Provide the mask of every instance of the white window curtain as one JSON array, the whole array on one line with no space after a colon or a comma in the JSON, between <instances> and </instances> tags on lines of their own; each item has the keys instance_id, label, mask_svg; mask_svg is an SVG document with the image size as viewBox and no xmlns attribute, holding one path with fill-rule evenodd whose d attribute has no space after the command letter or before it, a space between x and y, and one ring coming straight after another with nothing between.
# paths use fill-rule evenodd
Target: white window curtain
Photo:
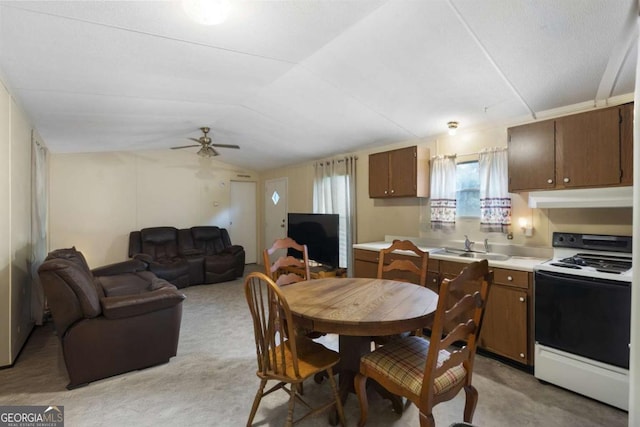
<instances>
[{"instance_id":1,"label":"white window curtain","mask_svg":"<svg viewBox=\"0 0 640 427\"><path fill-rule=\"evenodd\" d=\"M456 170L455 155L442 155L432 157L431 170L431 188L430 192L431 198L430 202L431 216L431 228L434 230L441 230L452 229L455 227L456 209Z\"/></svg>"},{"instance_id":2,"label":"white window curtain","mask_svg":"<svg viewBox=\"0 0 640 427\"><path fill-rule=\"evenodd\" d=\"M313 209L314 213L339 213L340 223L339 235L340 245L340 265L348 267L348 276L352 277L353 264L351 247L355 241L356 231L356 157L352 156L343 158L319 161L314 164L314 170Z\"/></svg>"},{"instance_id":3,"label":"white window curtain","mask_svg":"<svg viewBox=\"0 0 640 427\"><path fill-rule=\"evenodd\" d=\"M506 148L489 148L482 150L479 154L480 196L480 208L481 212L480 225L481 231L490 232L501 232L506 233L511 223L511 198L508 191L508 160Z\"/></svg>"},{"instance_id":4,"label":"white window curtain","mask_svg":"<svg viewBox=\"0 0 640 427\"><path fill-rule=\"evenodd\" d=\"M31 292L31 311L33 320L37 325L42 325L45 306L45 297L37 271L47 255L47 246L48 184L48 149L33 136L32 141L32 154L31 158L32 166L31 211L31 248L30 270L32 287Z\"/></svg>"}]
</instances>

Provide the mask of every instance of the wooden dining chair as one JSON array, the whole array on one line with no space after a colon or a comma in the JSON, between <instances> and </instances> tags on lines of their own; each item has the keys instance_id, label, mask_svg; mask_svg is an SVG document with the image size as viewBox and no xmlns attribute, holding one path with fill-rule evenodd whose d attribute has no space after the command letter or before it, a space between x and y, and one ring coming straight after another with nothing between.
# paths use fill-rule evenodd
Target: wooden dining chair
<instances>
[{"instance_id":1,"label":"wooden dining chair","mask_svg":"<svg viewBox=\"0 0 640 427\"><path fill-rule=\"evenodd\" d=\"M413 283L424 287L426 283L428 256L428 252L423 251L417 247L414 243L408 240L401 240L395 239L390 246L381 250L379 255L377 275L377 279L389 279ZM391 254L397 250L401 250L413 252L417 257L415 262L404 259L392 259L390 262ZM377 336L372 338L376 348L387 343L391 340L401 337L403 335L393 335L389 336ZM422 331L415 331L418 335L422 335Z\"/></svg>"},{"instance_id":2,"label":"wooden dining chair","mask_svg":"<svg viewBox=\"0 0 640 427\"><path fill-rule=\"evenodd\" d=\"M305 337L296 335L290 308L280 288L271 278L260 272L253 272L246 277L244 285L245 295L252 315L257 355L257 375L260 379L260 384L252 406L247 425L251 426L262 397L280 389L289 393L289 399L286 426L290 426L310 416L333 407L337 409L338 417L342 426L346 424L343 410L333 373L333 367L340 361L338 353ZM299 391L303 381L322 372L326 372L333 394L333 400L319 407L313 408L301 398ZM301 401L309 410L305 415L293 421L295 401ZM265 391L265 386L269 380L274 380L278 383Z\"/></svg>"},{"instance_id":3,"label":"wooden dining chair","mask_svg":"<svg viewBox=\"0 0 640 427\"><path fill-rule=\"evenodd\" d=\"M276 239L271 247L264 250L263 256L266 274L279 285L283 286L301 281L310 279L310 271L308 254L308 250L306 245L299 244L294 240L289 237L281 239ZM297 258L286 254L289 249L297 250L303 258ZM275 253L280 255L272 261Z\"/></svg>"},{"instance_id":4,"label":"wooden dining chair","mask_svg":"<svg viewBox=\"0 0 640 427\"><path fill-rule=\"evenodd\" d=\"M408 240L399 240L395 239L389 247L381 250L379 256L377 275L378 279L389 278L402 281L410 282L425 286L426 282L428 258L428 252L423 251L417 247L414 243ZM405 259L393 259L389 262L392 253L397 250L401 250L413 252L417 256L416 263Z\"/></svg>"},{"instance_id":5,"label":"wooden dining chair","mask_svg":"<svg viewBox=\"0 0 640 427\"><path fill-rule=\"evenodd\" d=\"M473 362L490 285L493 281L493 273L489 271L487 260L471 263L464 269L458 277L452 280L446 279L442 282L430 340L417 336L409 336L394 340L376 350L361 357L359 372L353 381L359 401L361 412L358 426L364 426L367 419L368 405L366 391L366 381L370 377L393 394L404 396L419 408L420 427L435 427L435 422L432 412L433 407L438 403L452 399L464 388L466 397L463 418L465 422L471 422L478 399L478 393L472 383ZM445 326L453 322L457 324L448 334ZM465 342L461 347L452 347L457 342Z\"/></svg>"}]
</instances>

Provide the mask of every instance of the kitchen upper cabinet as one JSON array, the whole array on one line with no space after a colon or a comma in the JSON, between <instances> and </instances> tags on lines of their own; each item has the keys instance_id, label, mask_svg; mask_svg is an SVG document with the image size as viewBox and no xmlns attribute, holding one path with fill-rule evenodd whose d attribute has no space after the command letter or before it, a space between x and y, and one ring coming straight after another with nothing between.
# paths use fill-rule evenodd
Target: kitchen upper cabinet
<instances>
[{"instance_id":1,"label":"kitchen upper cabinet","mask_svg":"<svg viewBox=\"0 0 640 427\"><path fill-rule=\"evenodd\" d=\"M634 103L623 104L620 108L621 118L621 168L622 174L621 181L621 185L625 185L629 186L633 185L633 115Z\"/></svg>"},{"instance_id":2,"label":"kitchen upper cabinet","mask_svg":"<svg viewBox=\"0 0 640 427\"><path fill-rule=\"evenodd\" d=\"M509 191L514 192L535 190L632 185L633 103L592 111L510 128L508 130L509 164Z\"/></svg>"},{"instance_id":3,"label":"kitchen upper cabinet","mask_svg":"<svg viewBox=\"0 0 640 427\"><path fill-rule=\"evenodd\" d=\"M581 187L608 186L619 184L621 179L620 148L620 111L619 107L614 107L563 117L556 119L556 168L558 179L558 185L566 188Z\"/></svg>"},{"instance_id":4,"label":"kitchen upper cabinet","mask_svg":"<svg viewBox=\"0 0 640 427\"><path fill-rule=\"evenodd\" d=\"M369 158L369 197L374 198L407 197L429 197L429 149L412 146L406 148L371 154Z\"/></svg>"},{"instance_id":5,"label":"kitchen upper cabinet","mask_svg":"<svg viewBox=\"0 0 640 427\"><path fill-rule=\"evenodd\" d=\"M555 187L555 120L548 120L508 129L508 154L509 192L527 191L534 189L550 189Z\"/></svg>"}]
</instances>

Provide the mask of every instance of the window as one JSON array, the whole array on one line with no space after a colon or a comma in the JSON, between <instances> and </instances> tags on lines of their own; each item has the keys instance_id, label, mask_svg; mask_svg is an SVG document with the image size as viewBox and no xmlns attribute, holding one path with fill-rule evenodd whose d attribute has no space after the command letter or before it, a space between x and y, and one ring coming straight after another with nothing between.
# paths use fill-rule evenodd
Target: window
<instances>
[{"instance_id":1,"label":"window","mask_svg":"<svg viewBox=\"0 0 640 427\"><path fill-rule=\"evenodd\" d=\"M480 218L479 181L479 174L478 161L470 161L456 164L456 202L457 200L456 216L461 217L471 217Z\"/></svg>"}]
</instances>

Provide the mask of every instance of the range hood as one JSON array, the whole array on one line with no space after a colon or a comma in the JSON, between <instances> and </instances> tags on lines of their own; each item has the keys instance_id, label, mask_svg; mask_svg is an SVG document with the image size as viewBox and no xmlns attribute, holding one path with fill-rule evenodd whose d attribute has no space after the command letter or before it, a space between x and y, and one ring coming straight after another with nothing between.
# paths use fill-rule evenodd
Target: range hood
<instances>
[{"instance_id":1,"label":"range hood","mask_svg":"<svg viewBox=\"0 0 640 427\"><path fill-rule=\"evenodd\" d=\"M534 208L599 208L622 207L631 207L633 203L633 187L617 187L578 189L539 191L529 193L529 207Z\"/></svg>"}]
</instances>

